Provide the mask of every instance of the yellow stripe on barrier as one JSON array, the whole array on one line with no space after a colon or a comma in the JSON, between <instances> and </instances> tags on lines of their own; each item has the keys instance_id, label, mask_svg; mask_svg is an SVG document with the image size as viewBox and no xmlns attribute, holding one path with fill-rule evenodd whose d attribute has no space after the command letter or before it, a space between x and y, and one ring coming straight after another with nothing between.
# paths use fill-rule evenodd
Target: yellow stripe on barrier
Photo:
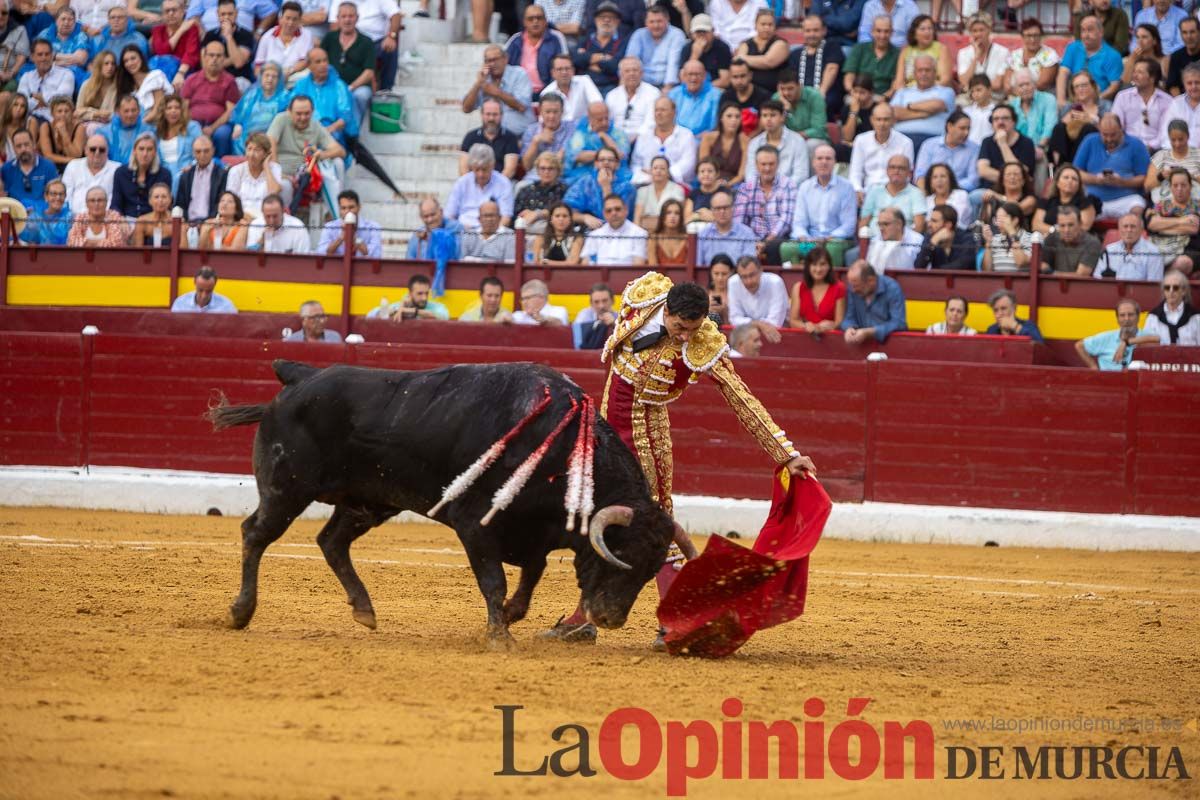
<instances>
[{"instance_id":1,"label":"yellow stripe on barrier","mask_svg":"<svg viewBox=\"0 0 1200 800\"><path fill-rule=\"evenodd\" d=\"M906 300L907 323L910 331L924 332L930 325L945 320L945 301ZM969 311L966 324L981 334L995 322L995 317L986 303L977 301L969 304ZM1028 319L1029 307L1022 305L1017 308L1017 316L1022 319ZM1044 314L1046 309L1042 308L1040 313Z\"/></svg>"},{"instance_id":2,"label":"yellow stripe on barrier","mask_svg":"<svg viewBox=\"0 0 1200 800\"><path fill-rule=\"evenodd\" d=\"M319 301L327 314L336 315L341 313L342 303L342 289L341 285L291 282L219 279L216 291L229 298L241 312L297 313L301 304L309 300ZM194 290L194 278L180 278L178 292L182 294Z\"/></svg>"},{"instance_id":3,"label":"yellow stripe on barrier","mask_svg":"<svg viewBox=\"0 0 1200 800\"><path fill-rule=\"evenodd\" d=\"M168 300L169 282L167 277L131 276L69 276L13 275L8 277L7 290L7 302L12 305L165 308Z\"/></svg>"}]
</instances>

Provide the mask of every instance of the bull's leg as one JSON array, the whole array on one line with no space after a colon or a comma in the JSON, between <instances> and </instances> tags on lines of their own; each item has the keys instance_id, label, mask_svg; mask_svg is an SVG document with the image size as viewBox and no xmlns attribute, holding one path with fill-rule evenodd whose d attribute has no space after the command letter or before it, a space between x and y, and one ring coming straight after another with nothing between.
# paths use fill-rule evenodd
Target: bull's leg
<instances>
[{"instance_id":1,"label":"bull's leg","mask_svg":"<svg viewBox=\"0 0 1200 800\"><path fill-rule=\"evenodd\" d=\"M317 541L329 565L346 591L348 604L352 606L352 616L355 621L371 629L376 629L376 617L367 590L355 570L349 552L352 542L388 517L390 513L376 513L367 509L338 505L332 517L319 534Z\"/></svg>"},{"instance_id":2,"label":"bull's leg","mask_svg":"<svg viewBox=\"0 0 1200 800\"><path fill-rule=\"evenodd\" d=\"M532 559L522 566L518 585L512 596L504 603L504 620L506 624L510 625L523 619L526 615L534 589L539 581L546 567L545 557Z\"/></svg>"},{"instance_id":3,"label":"bull's leg","mask_svg":"<svg viewBox=\"0 0 1200 800\"><path fill-rule=\"evenodd\" d=\"M227 623L231 628L241 629L247 626L256 611L258 574L261 559L265 550L271 543L280 538L305 506L296 504L284 505L270 502L260 497L260 505L243 523L242 574L240 591L230 608L227 617Z\"/></svg>"},{"instance_id":4,"label":"bull's leg","mask_svg":"<svg viewBox=\"0 0 1200 800\"><path fill-rule=\"evenodd\" d=\"M504 604L507 585L501 554L494 542L499 533L490 529L485 532L475 531L472 535L464 536L460 535L478 585L487 607L487 635L494 644L505 645L511 643L512 639L505 616Z\"/></svg>"}]
</instances>

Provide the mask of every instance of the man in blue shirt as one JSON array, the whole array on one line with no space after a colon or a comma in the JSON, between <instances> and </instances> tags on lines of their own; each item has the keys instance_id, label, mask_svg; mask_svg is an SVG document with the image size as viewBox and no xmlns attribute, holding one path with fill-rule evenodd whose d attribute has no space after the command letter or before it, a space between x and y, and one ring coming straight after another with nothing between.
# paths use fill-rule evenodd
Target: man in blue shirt
<instances>
[{"instance_id":1,"label":"man in blue shirt","mask_svg":"<svg viewBox=\"0 0 1200 800\"><path fill-rule=\"evenodd\" d=\"M610 147L601 147L595 155L594 168L574 182L563 198L563 202L572 209L574 221L594 230L604 225L604 204L607 197L614 194L620 197L628 208L633 208L636 190L626 176L621 175L617 154Z\"/></svg>"},{"instance_id":2,"label":"man in blue shirt","mask_svg":"<svg viewBox=\"0 0 1200 800\"><path fill-rule=\"evenodd\" d=\"M1188 18L1188 13L1168 0L1154 0L1152 5L1137 12L1133 27L1148 25L1155 27L1160 36L1163 53L1169 56L1182 47L1183 43L1179 29L1180 22ZM1132 37L1129 47L1131 54L1136 46L1136 37Z\"/></svg>"},{"instance_id":3,"label":"man in blue shirt","mask_svg":"<svg viewBox=\"0 0 1200 800\"><path fill-rule=\"evenodd\" d=\"M937 136L943 129L951 111L956 109L954 91L948 87L937 85L936 63L932 56L921 54L914 59L915 86L901 88L893 97L892 104L896 121L895 130L906 135L912 140L915 153L926 140Z\"/></svg>"},{"instance_id":4,"label":"man in blue shirt","mask_svg":"<svg viewBox=\"0 0 1200 800\"><path fill-rule=\"evenodd\" d=\"M8 161L0 169L0 177L9 196L19 201L28 209L38 209L42 205L47 182L58 179L58 172L53 163L37 154L31 133L25 129L19 129L12 134L10 141L17 157Z\"/></svg>"},{"instance_id":5,"label":"man in blue shirt","mask_svg":"<svg viewBox=\"0 0 1200 800\"><path fill-rule=\"evenodd\" d=\"M98 131L109 143L109 159L120 164L127 164L131 157L134 141L143 133L155 134L155 129L142 120L141 109L137 98L131 95L125 95L118 100L116 113L109 124Z\"/></svg>"},{"instance_id":6,"label":"man in blue shirt","mask_svg":"<svg viewBox=\"0 0 1200 800\"><path fill-rule=\"evenodd\" d=\"M67 203L67 188L61 180L55 179L46 183L42 207L34 212L27 220L25 229L21 232L20 240L28 244L66 246L73 219Z\"/></svg>"},{"instance_id":7,"label":"man in blue shirt","mask_svg":"<svg viewBox=\"0 0 1200 800\"><path fill-rule=\"evenodd\" d=\"M848 295L846 312L841 326L847 344L861 344L873 341L884 342L893 332L907 330L905 298L897 281L886 275L879 275L867 261L859 259L847 271L847 282L851 291Z\"/></svg>"},{"instance_id":8,"label":"man in blue shirt","mask_svg":"<svg viewBox=\"0 0 1200 800\"><path fill-rule=\"evenodd\" d=\"M218 277L212 266L201 266L194 278L195 290L179 296L172 304L171 311L178 313L205 313L238 314L237 307L227 298L214 292Z\"/></svg>"},{"instance_id":9,"label":"man in blue shirt","mask_svg":"<svg viewBox=\"0 0 1200 800\"><path fill-rule=\"evenodd\" d=\"M435 230L444 230L457 237L462 233L462 226L458 221L446 218L436 198L427 198L421 201L419 208L419 213L423 223L422 227L414 231L408 242L406 258L410 260L432 260L433 256L430 254L431 232Z\"/></svg>"},{"instance_id":10,"label":"man in blue shirt","mask_svg":"<svg viewBox=\"0 0 1200 800\"><path fill-rule=\"evenodd\" d=\"M1066 46L1057 77L1057 100L1061 106L1068 101L1067 88L1069 79L1085 69L1097 83L1102 99L1111 100L1119 89L1123 68L1122 56L1103 39L1103 29L1099 18L1092 13L1081 18L1079 38Z\"/></svg>"},{"instance_id":11,"label":"man in blue shirt","mask_svg":"<svg viewBox=\"0 0 1200 800\"><path fill-rule=\"evenodd\" d=\"M889 16L893 22L892 44L898 48L903 48L907 43L907 34L913 20L922 13L913 0L869 0L863 7L859 22L857 42L872 42L871 33L874 19L879 16Z\"/></svg>"},{"instance_id":12,"label":"man in blue shirt","mask_svg":"<svg viewBox=\"0 0 1200 800\"><path fill-rule=\"evenodd\" d=\"M841 266L844 252L850 247L857 230L857 195L849 180L835 174L836 152L830 144L821 144L814 151L812 159L813 176L801 183L797 194L790 239L796 241L819 241L829 250L833 265ZM802 253L802 248L790 242L780 246L779 260L771 263L798 262Z\"/></svg>"},{"instance_id":13,"label":"man in blue shirt","mask_svg":"<svg viewBox=\"0 0 1200 800\"><path fill-rule=\"evenodd\" d=\"M703 266L709 266L716 255L725 253L735 264L743 256L755 257L758 238L748 226L733 219L734 196L731 190L721 187L712 194L709 207L713 216L713 222L703 228L698 237L697 263Z\"/></svg>"},{"instance_id":14,"label":"man in blue shirt","mask_svg":"<svg viewBox=\"0 0 1200 800\"><path fill-rule=\"evenodd\" d=\"M297 81L292 90L293 97L306 95L313 101L315 114L326 129L343 145L347 145L347 137L357 137L359 132L359 119L350 90L337 72L331 69L328 54L322 48L313 48L308 55L309 74Z\"/></svg>"},{"instance_id":15,"label":"man in blue shirt","mask_svg":"<svg viewBox=\"0 0 1200 800\"><path fill-rule=\"evenodd\" d=\"M461 107L464 113L471 113L489 97L501 102L503 111L502 126L519 137L534 120L532 105L532 86L528 74L520 66L510 66L503 48L490 44L484 51L484 64L475 81L464 96Z\"/></svg>"},{"instance_id":16,"label":"man in blue shirt","mask_svg":"<svg viewBox=\"0 0 1200 800\"><path fill-rule=\"evenodd\" d=\"M645 81L659 88L668 87L678 83L679 61L680 51L687 39L682 31L669 24L669 15L662 6L653 6L646 11L645 27L632 33L625 55L636 57L642 62Z\"/></svg>"},{"instance_id":17,"label":"man in blue shirt","mask_svg":"<svg viewBox=\"0 0 1200 800\"><path fill-rule=\"evenodd\" d=\"M829 39L839 46L847 47L856 43L859 26L867 0L814 0L811 12L822 18L827 28Z\"/></svg>"},{"instance_id":18,"label":"man in blue shirt","mask_svg":"<svg viewBox=\"0 0 1200 800\"><path fill-rule=\"evenodd\" d=\"M712 85L704 65L700 61L692 60L685 63L680 72L682 83L674 87L668 92L668 96L676 105L676 123L691 130L697 137L716 128L717 118L720 103L721 91Z\"/></svg>"},{"instance_id":19,"label":"man in blue shirt","mask_svg":"<svg viewBox=\"0 0 1200 800\"><path fill-rule=\"evenodd\" d=\"M1133 358L1135 346L1139 344L1159 344L1159 337L1155 334L1149 334L1138 328L1140 305L1130 297L1119 301L1116 307L1116 312L1119 328L1090 336L1076 342L1075 347L1077 353L1086 366L1093 370L1106 371L1121 371L1128 367Z\"/></svg>"},{"instance_id":20,"label":"man in blue shirt","mask_svg":"<svg viewBox=\"0 0 1200 800\"><path fill-rule=\"evenodd\" d=\"M914 181L928 194L929 188L924 180L933 164L946 164L954 174L959 187L970 193L979 186L978 164L980 147L969 139L971 120L961 109L954 109L946 120L944 135L927 140L920 148L914 172Z\"/></svg>"},{"instance_id":21,"label":"man in blue shirt","mask_svg":"<svg viewBox=\"0 0 1200 800\"><path fill-rule=\"evenodd\" d=\"M629 159L631 148L627 135L621 127L611 122L607 106L602 101L589 104L587 121L578 121L565 147L563 162L564 169L563 180L569 185L592 172L592 167L602 148L608 148L617 154L619 161L617 181L629 179Z\"/></svg>"},{"instance_id":22,"label":"man in blue shirt","mask_svg":"<svg viewBox=\"0 0 1200 800\"><path fill-rule=\"evenodd\" d=\"M103 51L108 51L114 54L119 61L122 50L127 46L132 44L140 49L144 57L148 58L148 43L145 37L129 25L129 14L126 6L117 6L109 9L107 16L108 24L92 41L92 57Z\"/></svg>"},{"instance_id":23,"label":"man in blue shirt","mask_svg":"<svg viewBox=\"0 0 1200 800\"><path fill-rule=\"evenodd\" d=\"M1001 289L989 296L988 303L994 314L995 322L984 332L989 335L1004 335L1025 336L1039 343L1044 343L1044 339L1038 327L1032 321L1019 319L1016 315L1017 305L1017 297L1011 290Z\"/></svg>"},{"instance_id":24,"label":"man in blue shirt","mask_svg":"<svg viewBox=\"0 0 1200 800\"><path fill-rule=\"evenodd\" d=\"M318 253L326 255L344 255L344 220L349 213L356 217L356 226L354 242L354 256L364 258L382 258L381 227L374 221L362 219L360 197L354 190L344 190L338 195L337 200L339 213L337 218L330 221L324 226L318 248Z\"/></svg>"},{"instance_id":25,"label":"man in blue shirt","mask_svg":"<svg viewBox=\"0 0 1200 800\"><path fill-rule=\"evenodd\" d=\"M279 3L274 0L237 0L237 25L260 35L274 25L279 9ZM201 26L205 32L220 28L217 10L218 0L190 0L186 12L186 19L199 17ZM254 27L258 19L258 28Z\"/></svg>"},{"instance_id":26,"label":"man in blue shirt","mask_svg":"<svg viewBox=\"0 0 1200 800\"><path fill-rule=\"evenodd\" d=\"M1146 147L1140 140L1125 135L1118 117L1109 112L1101 118L1099 131L1085 136L1074 159L1074 165L1080 170L1087 193L1103 201L1100 218L1119 218L1135 209L1145 208L1148 204L1142 195L1150 161Z\"/></svg>"}]
</instances>

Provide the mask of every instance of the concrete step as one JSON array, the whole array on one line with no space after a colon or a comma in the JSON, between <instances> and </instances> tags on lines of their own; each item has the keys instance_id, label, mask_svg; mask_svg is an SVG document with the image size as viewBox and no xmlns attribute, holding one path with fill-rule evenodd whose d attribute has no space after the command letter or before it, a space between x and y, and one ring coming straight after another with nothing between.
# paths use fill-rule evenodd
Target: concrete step
<instances>
[{"instance_id":1,"label":"concrete step","mask_svg":"<svg viewBox=\"0 0 1200 800\"><path fill-rule=\"evenodd\" d=\"M451 183L459 177L457 153L430 153L421 155L395 155L377 156L380 163L389 176L395 181L410 180L425 183ZM364 175L371 174L363 170Z\"/></svg>"},{"instance_id":2,"label":"concrete step","mask_svg":"<svg viewBox=\"0 0 1200 800\"><path fill-rule=\"evenodd\" d=\"M438 64L414 65L411 75L398 80L398 85L411 85L432 88L452 87L460 95L474 82L482 65L482 58L479 63L469 62L453 62Z\"/></svg>"},{"instance_id":3,"label":"concrete step","mask_svg":"<svg viewBox=\"0 0 1200 800\"><path fill-rule=\"evenodd\" d=\"M463 114L460 108L454 107L429 108L415 107L406 112L408 123L406 130L413 133L430 134L456 138L460 141L471 130L480 126L479 114Z\"/></svg>"},{"instance_id":4,"label":"concrete step","mask_svg":"<svg viewBox=\"0 0 1200 800\"><path fill-rule=\"evenodd\" d=\"M485 45L470 43L453 43L419 40L413 47L419 55L426 59L428 66L435 66L443 64L466 64L475 65L476 70L481 66Z\"/></svg>"},{"instance_id":5,"label":"concrete step","mask_svg":"<svg viewBox=\"0 0 1200 800\"><path fill-rule=\"evenodd\" d=\"M359 167L355 166L348 175L347 185L358 193L364 202L388 203L392 202L407 203L417 203L424 197L432 195L444 202L453 186L455 179L434 179L392 174L393 181L401 193L401 199L396 201L391 190L374 176Z\"/></svg>"},{"instance_id":6,"label":"concrete step","mask_svg":"<svg viewBox=\"0 0 1200 800\"><path fill-rule=\"evenodd\" d=\"M406 132L397 134L373 134L366 130L360 135L360 141L375 155L381 159L385 156L412 156L432 154L457 153L461 145L461 136Z\"/></svg>"}]
</instances>

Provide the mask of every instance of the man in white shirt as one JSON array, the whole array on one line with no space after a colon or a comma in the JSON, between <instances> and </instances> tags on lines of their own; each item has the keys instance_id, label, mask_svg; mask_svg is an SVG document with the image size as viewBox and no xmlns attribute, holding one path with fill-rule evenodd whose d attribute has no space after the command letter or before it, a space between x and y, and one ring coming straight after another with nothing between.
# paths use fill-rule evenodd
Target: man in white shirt
<instances>
[{"instance_id":1,"label":"man in white shirt","mask_svg":"<svg viewBox=\"0 0 1200 800\"><path fill-rule=\"evenodd\" d=\"M778 329L786 325L789 311L789 299L787 289L782 278L778 274L764 272L758 260L754 257L744 256L737 261L736 268L737 274L729 279L727 287L729 321L734 326L753 324L770 343L778 342L781 338Z\"/></svg>"},{"instance_id":2,"label":"man in white shirt","mask_svg":"<svg viewBox=\"0 0 1200 800\"><path fill-rule=\"evenodd\" d=\"M565 326L569 325L569 315L566 308L549 304L549 291L547 286L542 280L532 279L523 284L520 291L521 309L513 313L513 322L520 325Z\"/></svg>"},{"instance_id":3,"label":"man in white shirt","mask_svg":"<svg viewBox=\"0 0 1200 800\"><path fill-rule=\"evenodd\" d=\"M758 175L756 163L756 155L760 147L769 144L778 150L778 170L777 174L789 178L797 187L810 177L810 152L805 138L785 126L786 117L782 102L771 99L760 104L760 121L763 131L750 140L747 148L745 180L754 180Z\"/></svg>"},{"instance_id":4,"label":"man in white shirt","mask_svg":"<svg viewBox=\"0 0 1200 800\"><path fill-rule=\"evenodd\" d=\"M1136 213L1130 213L1121 217L1118 223L1119 239L1106 247L1093 272L1093 278L1113 278L1124 281L1161 281L1164 273L1164 260L1158 248L1143 236L1143 226L1141 216Z\"/></svg>"},{"instance_id":5,"label":"man in white shirt","mask_svg":"<svg viewBox=\"0 0 1200 800\"><path fill-rule=\"evenodd\" d=\"M210 266L202 266L195 275L194 280L195 289L176 298L171 307L171 312L184 313L238 314L238 310L230 300L214 291L218 279L215 270Z\"/></svg>"},{"instance_id":6,"label":"man in white shirt","mask_svg":"<svg viewBox=\"0 0 1200 800\"><path fill-rule=\"evenodd\" d=\"M1003 91L1003 79L1007 69L1010 52L1006 48L992 41L992 19L989 14L982 12L974 15L969 21L968 30L972 45L962 48L958 51L956 67L960 85L966 87L975 74L984 74L989 78L994 95L1000 96Z\"/></svg>"},{"instance_id":7,"label":"man in white shirt","mask_svg":"<svg viewBox=\"0 0 1200 800\"><path fill-rule=\"evenodd\" d=\"M117 162L109 160L109 143L103 135L95 134L86 140L84 157L69 161L63 173L63 180L68 192L68 203L72 212L82 212L86 207L86 196L89 190L96 187L104 188L107 196L112 197L114 174L121 165Z\"/></svg>"},{"instance_id":8,"label":"man in white shirt","mask_svg":"<svg viewBox=\"0 0 1200 800\"><path fill-rule=\"evenodd\" d=\"M1173 120L1180 119L1188 124L1189 132L1189 147L1200 147L1200 64L1192 63L1183 69L1182 76L1184 92L1172 99L1161 118L1158 138L1161 143L1169 143L1168 127Z\"/></svg>"},{"instance_id":9,"label":"man in white shirt","mask_svg":"<svg viewBox=\"0 0 1200 800\"><path fill-rule=\"evenodd\" d=\"M311 251L311 240L308 232L300 220L285 212L283 201L278 194L267 195L262 202L262 216L252 221L249 227L247 239L247 249L273 253L285 253L306 254Z\"/></svg>"},{"instance_id":10,"label":"man in white shirt","mask_svg":"<svg viewBox=\"0 0 1200 800\"><path fill-rule=\"evenodd\" d=\"M283 78L289 86L297 79L296 73L306 69L308 53L314 48L313 35L301 25L302 10L296 2L284 2L279 15L279 24L260 38L254 61L256 74L260 73L263 66L270 61L279 64L284 70Z\"/></svg>"},{"instance_id":11,"label":"man in white shirt","mask_svg":"<svg viewBox=\"0 0 1200 800\"><path fill-rule=\"evenodd\" d=\"M624 131L632 143L640 131L651 120L655 100L661 95L661 91L656 87L644 81L641 63L636 57L624 57L619 63L620 83L606 94L605 102L611 119Z\"/></svg>"},{"instance_id":12,"label":"man in white shirt","mask_svg":"<svg viewBox=\"0 0 1200 800\"><path fill-rule=\"evenodd\" d=\"M1142 141L1151 154L1169 145L1162 122L1167 115L1175 98L1158 87L1162 77L1161 68L1157 60L1152 58L1143 58L1134 63L1131 78L1132 86L1118 92L1114 98L1112 110L1118 117L1126 133Z\"/></svg>"},{"instance_id":13,"label":"man in white shirt","mask_svg":"<svg viewBox=\"0 0 1200 800\"><path fill-rule=\"evenodd\" d=\"M75 93L75 79L71 70L54 65L55 55L51 43L44 39L36 39L32 44L31 56L35 69L25 73L20 79L17 92L27 97L30 114L47 122L51 121L50 101L57 96L73 97Z\"/></svg>"},{"instance_id":14,"label":"man in white shirt","mask_svg":"<svg viewBox=\"0 0 1200 800\"><path fill-rule=\"evenodd\" d=\"M708 9L717 37L726 43L731 51L735 51L740 44L755 34L755 18L759 9L768 7L765 0L711 0Z\"/></svg>"},{"instance_id":15,"label":"man in white shirt","mask_svg":"<svg viewBox=\"0 0 1200 800\"><path fill-rule=\"evenodd\" d=\"M646 264L647 232L627 220L628 210L624 201L615 194L605 198L603 208L606 224L587 234L581 256L584 262L602 266L640 266Z\"/></svg>"},{"instance_id":16,"label":"man in white shirt","mask_svg":"<svg viewBox=\"0 0 1200 800\"><path fill-rule=\"evenodd\" d=\"M552 58L551 74L553 79L538 95L543 98L554 93L563 99L563 121L570 122L585 118L587 114L587 108L590 103L603 101L603 97L590 77L577 75L570 55L563 53Z\"/></svg>"},{"instance_id":17,"label":"man in white shirt","mask_svg":"<svg viewBox=\"0 0 1200 800\"><path fill-rule=\"evenodd\" d=\"M886 165L893 155L905 155L911 164L915 161L912 141L906 136L893 130L895 122L893 109L887 102L880 102L873 107L870 120L873 130L856 136L852 146L849 178L858 196L859 205L863 201L866 191L875 185L887 183Z\"/></svg>"},{"instance_id":18,"label":"man in white shirt","mask_svg":"<svg viewBox=\"0 0 1200 800\"><path fill-rule=\"evenodd\" d=\"M668 97L662 96L654 101L653 124L643 129L634 145L631 166L634 172L632 182L636 185L650 183L650 165L654 158L662 156L669 161L671 179L689 187L694 180L698 143L693 132L677 123L675 102Z\"/></svg>"},{"instance_id":19,"label":"man in white shirt","mask_svg":"<svg viewBox=\"0 0 1200 800\"><path fill-rule=\"evenodd\" d=\"M910 270L914 268L916 259L922 248L924 240L920 234L907 227L904 214L896 208L886 208L878 214L878 233L871 239L866 260L880 275L889 270Z\"/></svg>"}]
</instances>

